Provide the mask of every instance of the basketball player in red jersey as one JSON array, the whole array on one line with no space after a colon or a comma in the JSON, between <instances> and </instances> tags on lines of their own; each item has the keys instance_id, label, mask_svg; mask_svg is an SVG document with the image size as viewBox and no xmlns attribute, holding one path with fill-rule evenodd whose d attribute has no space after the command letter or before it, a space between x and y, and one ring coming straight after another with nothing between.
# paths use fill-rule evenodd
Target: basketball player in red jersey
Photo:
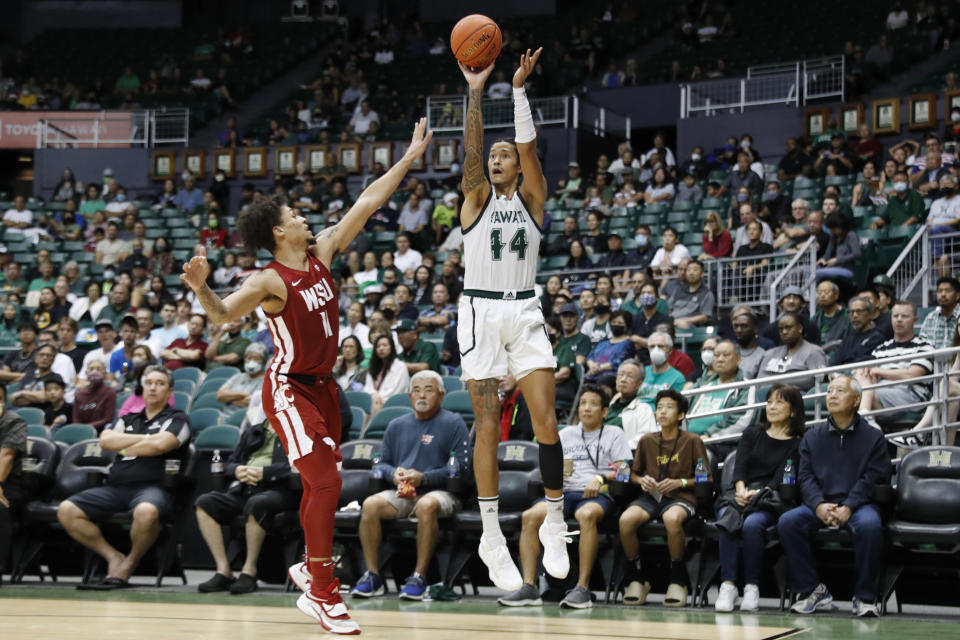
<instances>
[{"instance_id":1,"label":"basketball player in red jersey","mask_svg":"<svg viewBox=\"0 0 960 640\"><path fill-rule=\"evenodd\" d=\"M330 374L337 355L339 320L337 297L329 267L336 253L345 250L363 228L369 216L381 206L395 190L410 167L427 147L433 134L426 131L426 119L420 119L404 157L364 191L341 221L313 236L303 216L273 198L256 203L239 215L238 228L248 249L268 249L275 258L264 269L245 280L238 290L222 300L205 284L210 272L203 247L183 268L182 280L193 289L213 323L222 324L247 315L259 305L266 315L276 349L263 383L263 407L291 462L301 474L303 489L300 517L306 540L307 564L289 568L291 577L304 591L296 603L300 610L316 619L327 631L339 634L360 634L360 627L351 619L339 593L339 581L333 578L332 550L334 518L342 482L338 473L340 428L338 388Z\"/></svg>"}]
</instances>

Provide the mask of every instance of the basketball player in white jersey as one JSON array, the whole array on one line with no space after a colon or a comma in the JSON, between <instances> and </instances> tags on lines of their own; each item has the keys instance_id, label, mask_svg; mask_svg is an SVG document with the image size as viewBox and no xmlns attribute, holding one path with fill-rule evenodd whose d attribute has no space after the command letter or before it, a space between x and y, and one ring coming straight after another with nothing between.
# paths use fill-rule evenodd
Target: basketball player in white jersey
<instances>
[{"instance_id":1,"label":"basketball player in white jersey","mask_svg":"<svg viewBox=\"0 0 960 640\"><path fill-rule=\"evenodd\" d=\"M497 453L500 431L500 405L497 393L499 379L510 373L515 377L527 403L540 450L541 467L549 514L538 534L544 549L543 565L549 574L564 579L570 569L566 546L569 540L563 512L562 479L563 457L557 431L554 372L555 360L545 328L544 316L534 289L539 246L542 238L543 207L547 194L546 181L536 151L536 135L531 111L523 88L543 49L524 53L513 79L516 141L495 141L487 158L489 182L484 175L481 106L484 85L494 66L477 71L460 64L470 89L465 124L465 156L462 189L465 197L461 212L465 263L464 289L458 312L458 336L463 376L470 392L476 420L474 464L483 529L478 553L489 569L490 578L498 588L512 592L524 586L522 578L509 553L498 520L498 479Z\"/></svg>"}]
</instances>

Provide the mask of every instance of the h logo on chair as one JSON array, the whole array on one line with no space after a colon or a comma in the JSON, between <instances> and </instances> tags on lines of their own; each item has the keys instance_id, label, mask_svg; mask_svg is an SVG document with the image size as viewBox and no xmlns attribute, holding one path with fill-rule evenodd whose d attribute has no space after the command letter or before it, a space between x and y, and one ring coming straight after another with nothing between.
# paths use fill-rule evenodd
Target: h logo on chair
<instances>
[{"instance_id":1,"label":"h logo on chair","mask_svg":"<svg viewBox=\"0 0 960 640\"><path fill-rule=\"evenodd\" d=\"M940 467L949 468L951 464L952 451L934 450L929 452L929 459L928 466L933 467Z\"/></svg>"}]
</instances>

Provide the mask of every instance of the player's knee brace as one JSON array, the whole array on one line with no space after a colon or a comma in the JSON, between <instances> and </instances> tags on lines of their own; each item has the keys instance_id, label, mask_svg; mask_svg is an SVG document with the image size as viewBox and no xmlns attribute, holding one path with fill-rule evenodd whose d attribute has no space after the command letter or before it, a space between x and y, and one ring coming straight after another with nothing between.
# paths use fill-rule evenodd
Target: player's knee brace
<instances>
[{"instance_id":1,"label":"player's knee brace","mask_svg":"<svg viewBox=\"0 0 960 640\"><path fill-rule=\"evenodd\" d=\"M539 443L539 454L541 473L545 489L558 490L562 489L563 459L562 445L558 442L551 444Z\"/></svg>"}]
</instances>

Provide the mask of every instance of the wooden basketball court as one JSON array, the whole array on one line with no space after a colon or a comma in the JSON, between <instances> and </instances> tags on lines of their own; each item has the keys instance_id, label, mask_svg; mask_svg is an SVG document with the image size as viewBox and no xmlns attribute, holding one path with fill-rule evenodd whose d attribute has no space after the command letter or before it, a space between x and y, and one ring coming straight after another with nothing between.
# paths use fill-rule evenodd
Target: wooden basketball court
<instances>
[{"instance_id":1,"label":"wooden basketball court","mask_svg":"<svg viewBox=\"0 0 960 640\"><path fill-rule=\"evenodd\" d=\"M233 640L284 640L323 634L323 630L294 607L256 606L240 604L186 604L180 603L2 598L0 602L0 638L36 640L55 637L66 637L72 640L90 640L176 638L229 638ZM772 626L719 626L713 623L657 622L646 620L603 619L595 615L601 611L572 611L560 617L539 615L535 610L501 610L496 614L442 613L445 603L407 606L403 610L385 611L354 609L351 614L362 625L364 639L447 640L458 636L478 640L501 640L507 633L512 640L537 640L549 637L650 640L764 640L792 636L801 630Z\"/></svg>"}]
</instances>

